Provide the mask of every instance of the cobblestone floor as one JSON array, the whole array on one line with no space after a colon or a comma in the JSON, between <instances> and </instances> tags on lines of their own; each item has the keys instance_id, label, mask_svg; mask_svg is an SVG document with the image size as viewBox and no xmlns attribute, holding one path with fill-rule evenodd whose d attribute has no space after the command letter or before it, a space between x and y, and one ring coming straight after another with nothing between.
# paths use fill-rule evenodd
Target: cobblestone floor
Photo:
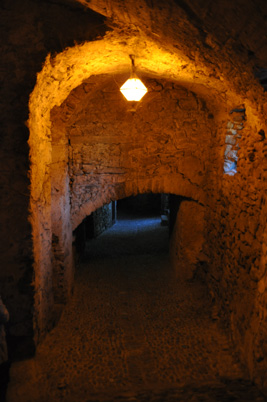
<instances>
[{"instance_id":1,"label":"cobblestone floor","mask_svg":"<svg viewBox=\"0 0 267 402\"><path fill-rule=\"evenodd\" d=\"M64 312L58 325L47 337L34 359L16 364L11 369L11 381L8 394L8 402L42 402L153 401L266 401L264 397L249 381L236 356L227 336L220 327L219 322L211 319L211 306L204 284L195 282L178 284L168 259L168 228L160 226L159 218L120 220L115 226L88 244L87 258L77 270L74 295Z\"/></svg>"}]
</instances>

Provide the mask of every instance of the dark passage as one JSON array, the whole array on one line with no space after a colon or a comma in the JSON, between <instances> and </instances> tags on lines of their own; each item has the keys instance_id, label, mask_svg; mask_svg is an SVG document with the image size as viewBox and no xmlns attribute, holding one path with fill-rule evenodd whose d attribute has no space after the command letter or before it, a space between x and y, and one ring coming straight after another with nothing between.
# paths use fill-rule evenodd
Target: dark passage
<instances>
[{"instance_id":1,"label":"dark passage","mask_svg":"<svg viewBox=\"0 0 267 402\"><path fill-rule=\"evenodd\" d=\"M10 392L20 396L20 401L65 402L105 401L265 401L257 389L250 384L237 359L229 340L217 321L211 320L211 306L205 286L199 282L178 283L172 270L168 255L168 227L161 225L159 216L144 217L139 213L130 216L124 211L119 214L117 224L86 245L86 261L82 262L77 271L74 294L58 325L48 336L39 349L36 357L21 366L21 376L18 376L19 364L16 368L17 380Z\"/></svg>"}]
</instances>

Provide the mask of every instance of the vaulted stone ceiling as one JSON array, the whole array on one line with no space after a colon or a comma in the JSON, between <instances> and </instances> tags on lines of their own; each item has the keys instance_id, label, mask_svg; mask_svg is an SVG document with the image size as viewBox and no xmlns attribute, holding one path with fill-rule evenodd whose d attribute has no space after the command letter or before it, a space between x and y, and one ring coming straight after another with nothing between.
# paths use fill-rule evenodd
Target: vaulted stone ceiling
<instances>
[{"instance_id":1,"label":"vaulted stone ceiling","mask_svg":"<svg viewBox=\"0 0 267 402\"><path fill-rule=\"evenodd\" d=\"M220 71L222 60L229 62L233 66L239 58L240 63L246 63L250 70L267 67L267 54L265 50L267 35L267 4L265 0L247 1L239 0L235 1L227 0L216 2L209 0L200 1L194 0L168 0L163 2L159 0L75 0L95 11L105 16L115 24L136 27L166 46L181 51L191 60L195 60L200 63L209 64ZM231 58L235 59L235 63L231 63Z\"/></svg>"},{"instance_id":2,"label":"vaulted stone ceiling","mask_svg":"<svg viewBox=\"0 0 267 402\"><path fill-rule=\"evenodd\" d=\"M267 54L265 50L267 35L267 4L265 0L248 1L238 0L234 2L227 0L216 2L209 0L197 1L199 0L167 0L163 2L159 0L60 0L64 3L79 3L106 17L106 23L111 29L109 40L124 48L125 56L124 64L116 49L106 56L107 72L109 68L108 64L113 63L117 59L117 68L122 72L126 72L130 64L126 54L135 52L137 69L147 75L159 76L178 82L201 96L214 102L224 103L229 108L234 104L247 102L247 107L257 99L259 104L265 103L265 97L259 83L267 63Z\"/></svg>"}]
</instances>

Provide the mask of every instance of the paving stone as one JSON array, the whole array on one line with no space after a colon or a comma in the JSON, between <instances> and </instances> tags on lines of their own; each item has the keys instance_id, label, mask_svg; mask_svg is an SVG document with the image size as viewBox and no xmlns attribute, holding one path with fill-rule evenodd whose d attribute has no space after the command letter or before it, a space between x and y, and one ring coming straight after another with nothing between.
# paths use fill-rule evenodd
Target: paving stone
<instances>
[{"instance_id":1,"label":"paving stone","mask_svg":"<svg viewBox=\"0 0 267 402\"><path fill-rule=\"evenodd\" d=\"M220 322L212 319L212 305L206 288L202 282L194 281L180 283L176 280L168 257L168 228L161 226L160 217L145 220L140 218L118 221L115 226L87 244L87 261L82 263L77 271L74 293L62 316L58 325L47 337L38 350L36 357L30 361L16 364L12 368L8 402L42 402L145 401L157 402L186 401L265 401L256 387L252 385L239 363L234 349Z\"/></svg>"}]
</instances>

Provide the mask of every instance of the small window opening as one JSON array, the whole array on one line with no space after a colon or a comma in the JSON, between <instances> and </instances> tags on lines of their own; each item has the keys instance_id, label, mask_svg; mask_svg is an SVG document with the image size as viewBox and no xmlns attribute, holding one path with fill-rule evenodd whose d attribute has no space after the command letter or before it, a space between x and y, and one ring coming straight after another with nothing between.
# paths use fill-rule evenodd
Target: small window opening
<instances>
[{"instance_id":1,"label":"small window opening","mask_svg":"<svg viewBox=\"0 0 267 402\"><path fill-rule=\"evenodd\" d=\"M225 140L224 165L224 173L231 176L235 175L237 172L237 164L238 158L239 142L246 118L245 112L245 108L241 107L242 108L236 108L231 111L229 120L227 124L227 130Z\"/></svg>"}]
</instances>

